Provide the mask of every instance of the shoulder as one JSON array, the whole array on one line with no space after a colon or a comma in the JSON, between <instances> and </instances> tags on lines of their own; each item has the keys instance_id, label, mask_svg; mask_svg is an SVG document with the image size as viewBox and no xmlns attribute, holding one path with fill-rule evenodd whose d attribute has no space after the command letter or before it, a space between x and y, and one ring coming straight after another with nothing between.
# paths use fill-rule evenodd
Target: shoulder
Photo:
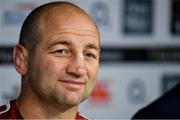
<instances>
[{"instance_id":1,"label":"shoulder","mask_svg":"<svg viewBox=\"0 0 180 120\"><path fill-rule=\"evenodd\" d=\"M0 107L1 111L0 109L0 119L23 119L17 108L16 104L16 100L13 100L11 101L7 104Z\"/></svg>"},{"instance_id":2,"label":"shoulder","mask_svg":"<svg viewBox=\"0 0 180 120\"><path fill-rule=\"evenodd\" d=\"M78 112L76 116L76 120L91 120L91 119L85 116Z\"/></svg>"},{"instance_id":3,"label":"shoulder","mask_svg":"<svg viewBox=\"0 0 180 120\"><path fill-rule=\"evenodd\" d=\"M6 118L7 114L8 116L8 112L10 109L10 103L5 104L7 105L0 106L0 119L5 118Z\"/></svg>"},{"instance_id":4,"label":"shoulder","mask_svg":"<svg viewBox=\"0 0 180 120\"><path fill-rule=\"evenodd\" d=\"M147 106L136 113L133 117L133 119L144 118L149 118L147 119L154 118L175 118L180 117L180 91L179 93L180 89L180 84L178 84L178 85L168 92L161 97L156 100ZM175 110L176 108L176 112Z\"/></svg>"}]
</instances>

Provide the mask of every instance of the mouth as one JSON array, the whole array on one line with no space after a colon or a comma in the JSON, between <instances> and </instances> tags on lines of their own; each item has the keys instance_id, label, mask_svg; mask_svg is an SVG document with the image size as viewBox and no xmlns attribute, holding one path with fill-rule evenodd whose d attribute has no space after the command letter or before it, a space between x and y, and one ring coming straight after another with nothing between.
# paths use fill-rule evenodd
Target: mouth
<instances>
[{"instance_id":1,"label":"mouth","mask_svg":"<svg viewBox=\"0 0 180 120\"><path fill-rule=\"evenodd\" d=\"M85 82L81 80L59 80L59 82L60 82L67 88L71 90L78 90L82 88L83 85L84 87L85 83Z\"/></svg>"}]
</instances>

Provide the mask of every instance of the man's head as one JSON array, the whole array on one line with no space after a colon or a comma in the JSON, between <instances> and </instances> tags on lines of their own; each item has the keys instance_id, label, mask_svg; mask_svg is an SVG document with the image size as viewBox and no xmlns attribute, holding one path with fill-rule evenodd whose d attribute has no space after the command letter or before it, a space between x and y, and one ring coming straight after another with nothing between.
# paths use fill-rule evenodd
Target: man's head
<instances>
[{"instance_id":1,"label":"man's head","mask_svg":"<svg viewBox=\"0 0 180 120\"><path fill-rule=\"evenodd\" d=\"M16 69L23 77L23 81L22 88L27 93L35 100L43 102L50 103L55 106L60 105L65 107L76 106L81 102L87 98L91 92L95 84L96 79L99 66L100 39L99 32L96 25L90 17L83 10L76 6L69 3L63 2L54 2L42 6L34 10L26 19L24 23L21 31L19 45L16 46L14 50L14 61Z\"/></svg>"},{"instance_id":2,"label":"man's head","mask_svg":"<svg viewBox=\"0 0 180 120\"><path fill-rule=\"evenodd\" d=\"M48 10L56 7L60 7L61 6L62 10L65 5L73 7L79 12L82 14L87 15L87 18L88 16L90 20L91 19L90 16L89 17L87 13L80 8L77 6L76 6L73 4L65 2L54 2L52 3L46 4L39 7L35 9L28 15L23 24L21 29L19 41L19 44L26 46L32 52L34 51L36 46L41 39L41 35L40 26L42 24L40 20L43 15L47 12L48 12ZM61 16L61 14L57 15L60 16ZM64 12L66 11L62 11L62 13ZM69 10L71 9L69 8L68 8ZM95 22L94 24L96 25Z\"/></svg>"}]
</instances>

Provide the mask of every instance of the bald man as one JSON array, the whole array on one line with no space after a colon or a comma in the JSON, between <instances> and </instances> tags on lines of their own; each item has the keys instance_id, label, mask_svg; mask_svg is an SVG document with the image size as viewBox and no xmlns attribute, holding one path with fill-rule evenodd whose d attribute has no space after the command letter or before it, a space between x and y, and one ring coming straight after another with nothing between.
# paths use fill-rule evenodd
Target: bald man
<instances>
[{"instance_id":1,"label":"bald man","mask_svg":"<svg viewBox=\"0 0 180 120\"><path fill-rule=\"evenodd\" d=\"M13 53L14 64L17 71L22 77L22 86L20 95L17 100L10 101L10 103L0 108L1 109L0 118L7 119L82 119L87 119L78 112L78 105L89 96L95 85L99 65L100 37L98 29L95 23L87 13L80 8L70 3L64 2L51 2L53 3L48 3L37 8L30 13L24 22L21 30L19 42L15 47Z\"/></svg>"}]
</instances>

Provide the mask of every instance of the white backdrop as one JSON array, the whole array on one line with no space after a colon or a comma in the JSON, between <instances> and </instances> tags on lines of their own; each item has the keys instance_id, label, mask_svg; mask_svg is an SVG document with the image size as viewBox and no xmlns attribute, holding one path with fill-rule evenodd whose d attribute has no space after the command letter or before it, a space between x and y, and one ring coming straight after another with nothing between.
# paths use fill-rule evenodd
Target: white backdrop
<instances>
[{"instance_id":1,"label":"white backdrop","mask_svg":"<svg viewBox=\"0 0 180 120\"><path fill-rule=\"evenodd\" d=\"M180 65L172 63L167 64L136 62L127 63L110 61L107 63L102 63L100 68L97 85L93 93L88 100L82 103L79 109L80 112L92 118L127 119L131 118L136 111L143 107L162 95L162 81L165 75L178 75L180 72ZM104 47L120 47L126 48L131 47L136 48L145 47L171 46L180 45L180 41L178 36L174 36L170 34L170 27L169 29L171 15L170 10L170 0L153 0L152 32L148 34L129 35L123 33L124 7L124 0L75 0L70 2L72 2L78 5L87 11L95 20L98 24L101 32L101 45ZM25 17L32 9L41 4L48 2L49 0L37 1L29 0L28 2L23 0L7 0L5 1L0 1L0 47L13 46L18 42L20 28ZM12 64L0 64L0 105L5 104L10 99L17 97L20 90L20 77L15 70ZM0 53L1 58L3 53Z\"/></svg>"}]
</instances>

